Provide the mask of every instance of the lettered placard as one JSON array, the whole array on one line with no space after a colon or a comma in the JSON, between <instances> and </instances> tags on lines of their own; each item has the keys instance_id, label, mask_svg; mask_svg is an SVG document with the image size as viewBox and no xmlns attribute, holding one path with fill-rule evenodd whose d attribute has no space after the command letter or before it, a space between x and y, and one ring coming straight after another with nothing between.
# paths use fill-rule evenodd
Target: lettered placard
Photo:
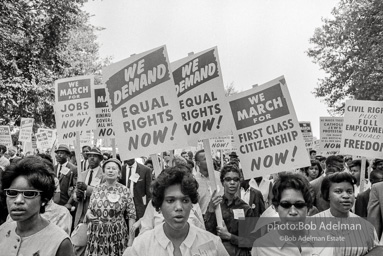
<instances>
[{"instance_id":1,"label":"lettered placard","mask_svg":"<svg viewBox=\"0 0 383 256\"><path fill-rule=\"evenodd\" d=\"M360 156L371 158L383 158L383 102L379 101L348 100L346 102L343 126L342 132L340 152L344 154Z\"/></svg>"},{"instance_id":2,"label":"lettered placard","mask_svg":"<svg viewBox=\"0 0 383 256\"><path fill-rule=\"evenodd\" d=\"M32 118L21 118L20 130L19 137L19 141L31 143L32 141L33 125L34 119Z\"/></svg>"},{"instance_id":3,"label":"lettered placard","mask_svg":"<svg viewBox=\"0 0 383 256\"><path fill-rule=\"evenodd\" d=\"M128 159L145 155L154 154L168 150L187 147L186 133L182 125L182 120L174 83L169 64L166 48L167 47L164 46L136 55L104 68L103 71L103 80L106 85L108 98L112 116L113 127L119 147L119 151L123 159Z\"/></svg>"},{"instance_id":4,"label":"lettered placard","mask_svg":"<svg viewBox=\"0 0 383 256\"><path fill-rule=\"evenodd\" d=\"M70 144L74 143L72 136L76 131L84 131L96 129L94 95L94 76L80 76L78 77L72 77L55 81L55 103L54 107L55 111L56 125L58 134L58 138L61 143L69 139L71 140Z\"/></svg>"},{"instance_id":5,"label":"lettered placard","mask_svg":"<svg viewBox=\"0 0 383 256\"><path fill-rule=\"evenodd\" d=\"M10 127L8 126L0 126L0 143L1 145L5 145L7 147L13 146L10 130Z\"/></svg>"},{"instance_id":6,"label":"lettered placard","mask_svg":"<svg viewBox=\"0 0 383 256\"><path fill-rule=\"evenodd\" d=\"M187 57L172 63L173 76L179 101L184 128L188 136L189 145L193 146L197 145L198 140L231 134L231 129L233 126L233 121L230 116L223 113L229 113L229 107L226 100L222 75L218 55L218 49L215 47L196 54L192 54Z\"/></svg>"},{"instance_id":7,"label":"lettered placard","mask_svg":"<svg viewBox=\"0 0 383 256\"><path fill-rule=\"evenodd\" d=\"M108 105L108 101L106 95L106 89L105 85L96 85L95 88L95 109L97 129L95 131L94 136L96 139L99 138L115 138L115 134L113 130L112 118L111 111Z\"/></svg>"},{"instance_id":8,"label":"lettered placard","mask_svg":"<svg viewBox=\"0 0 383 256\"><path fill-rule=\"evenodd\" d=\"M238 147L238 153L241 163L245 179L247 179L278 172L291 170L310 165L309 157L306 150L304 141L284 77L282 76L267 83L244 92L230 96L229 101L233 118L235 123L234 138Z\"/></svg>"},{"instance_id":9,"label":"lettered placard","mask_svg":"<svg viewBox=\"0 0 383 256\"><path fill-rule=\"evenodd\" d=\"M339 154L341 141L343 122L343 117L320 117L320 148L321 154L326 155L330 155Z\"/></svg>"},{"instance_id":10,"label":"lettered placard","mask_svg":"<svg viewBox=\"0 0 383 256\"><path fill-rule=\"evenodd\" d=\"M305 145L307 150L311 150L313 147L313 136L311 127L311 123L309 122L299 122L299 123L301 130L305 143Z\"/></svg>"}]
</instances>

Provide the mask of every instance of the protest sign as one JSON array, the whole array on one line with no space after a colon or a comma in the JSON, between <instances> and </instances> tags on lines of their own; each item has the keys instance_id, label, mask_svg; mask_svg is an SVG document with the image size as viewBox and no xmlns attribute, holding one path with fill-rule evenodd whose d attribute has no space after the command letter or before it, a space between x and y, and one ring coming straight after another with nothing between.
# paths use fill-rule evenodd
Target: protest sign
<instances>
[{"instance_id":1,"label":"protest sign","mask_svg":"<svg viewBox=\"0 0 383 256\"><path fill-rule=\"evenodd\" d=\"M311 127L311 123L309 122L299 122L300 128L305 142L305 146L307 150L309 150L313 149L313 136Z\"/></svg>"},{"instance_id":2,"label":"protest sign","mask_svg":"<svg viewBox=\"0 0 383 256\"><path fill-rule=\"evenodd\" d=\"M48 138L48 148L52 148L54 143L55 143L57 135L56 136L57 132L57 131L53 129L42 128L38 128L37 132L40 133L46 133L46 134Z\"/></svg>"},{"instance_id":3,"label":"protest sign","mask_svg":"<svg viewBox=\"0 0 383 256\"><path fill-rule=\"evenodd\" d=\"M340 152L344 154L356 155L371 158L383 158L383 102L377 101L370 101L348 100L346 102L342 136L340 145Z\"/></svg>"},{"instance_id":4,"label":"protest sign","mask_svg":"<svg viewBox=\"0 0 383 256\"><path fill-rule=\"evenodd\" d=\"M19 141L24 142L30 142L31 144L32 138L32 132L34 119L32 118L21 118L20 129L19 137Z\"/></svg>"},{"instance_id":5,"label":"protest sign","mask_svg":"<svg viewBox=\"0 0 383 256\"><path fill-rule=\"evenodd\" d=\"M103 81L105 81L107 91L108 103L111 109L113 126L122 159L128 159L165 151L172 149L180 148L187 146L186 133L182 126L182 120L174 83L169 65L166 47L162 46L153 50L138 54L114 64L103 68Z\"/></svg>"},{"instance_id":6,"label":"protest sign","mask_svg":"<svg viewBox=\"0 0 383 256\"><path fill-rule=\"evenodd\" d=\"M321 154L325 155L324 156L336 154L339 154L342 132L343 121L343 117L320 117L320 148Z\"/></svg>"},{"instance_id":7,"label":"protest sign","mask_svg":"<svg viewBox=\"0 0 383 256\"><path fill-rule=\"evenodd\" d=\"M40 132L35 134L36 138L36 142L38 150L39 149L45 149L50 148L50 141L48 136L46 132Z\"/></svg>"},{"instance_id":8,"label":"protest sign","mask_svg":"<svg viewBox=\"0 0 383 256\"><path fill-rule=\"evenodd\" d=\"M291 170L310 165L309 158L305 146L303 138L295 112L287 87L284 77L282 76L265 84L244 92L230 96L229 101L233 118L235 123L234 138L238 147L238 153L241 163L245 179L247 179L277 172Z\"/></svg>"},{"instance_id":9,"label":"protest sign","mask_svg":"<svg viewBox=\"0 0 383 256\"><path fill-rule=\"evenodd\" d=\"M63 144L66 139L71 139L70 145L72 144L74 139L73 132L80 131L92 130L96 128L94 94L93 86L94 82L93 76L78 76L55 81L55 106L54 104L56 124L58 134L58 138Z\"/></svg>"},{"instance_id":10,"label":"protest sign","mask_svg":"<svg viewBox=\"0 0 383 256\"><path fill-rule=\"evenodd\" d=\"M198 140L231 134L232 120L228 115L224 115L224 113L229 113L229 107L226 100L221 70L218 55L218 49L215 47L196 54L190 55L187 57L172 63L173 76L182 117L183 125L188 136L188 141L189 145L194 146L197 144Z\"/></svg>"},{"instance_id":11,"label":"protest sign","mask_svg":"<svg viewBox=\"0 0 383 256\"><path fill-rule=\"evenodd\" d=\"M10 127L8 126L0 126L0 145L6 145L4 146L9 147L13 146L10 130Z\"/></svg>"},{"instance_id":12,"label":"protest sign","mask_svg":"<svg viewBox=\"0 0 383 256\"><path fill-rule=\"evenodd\" d=\"M94 134L95 138L114 138L115 136L112 126L112 118L110 109L108 106L108 101L106 95L106 89L105 85L96 85L95 88L95 109L96 121L97 127Z\"/></svg>"},{"instance_id":13,"label":"protest sign","mask_svg":"<svg viewBox=\"0 0 383 256\"><path fill-rule=\"evenodd\" d=\"M231 136L221 136L223 137L218 137L209 139L211 149L214 151L221 150L228 150L232 149L231 138Z\"/></svg>"}]
</instances>

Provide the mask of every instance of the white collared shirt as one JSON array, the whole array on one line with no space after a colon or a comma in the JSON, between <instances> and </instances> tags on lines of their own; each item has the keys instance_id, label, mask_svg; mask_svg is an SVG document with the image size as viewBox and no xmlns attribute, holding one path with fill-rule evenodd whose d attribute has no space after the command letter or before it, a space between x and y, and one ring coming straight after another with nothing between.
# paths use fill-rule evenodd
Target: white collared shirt
<instances>
[{"instance_id":1,"label":"white collared shirt","mask_svg":"<svg viewBox=\"0 0 383 256\"><path fill-rule=\"evenodd\" d=\"M98 172L101 168L100 169L98 165L97 167L93 169L89 169L86 176L84 183L88 185L89 180L91 171L89 170L93 170L92 179L90 186L94 187L98 185L99 185L100 181L100 179L98 178L96 178L98 174Z\"/></svg>"},{"instance_id":2,"label":"white collared shirt","mask_svg":"<svg viewBox=\"0 0 383 256\"><path fill-rule=\"evenodd\" d=\"M133 176L136 172L137 166L137 162L135 161L133 165L132 164L131 168L132 166L131 171L130 170L130 166L128 164L126 167L126 183L128 188L128 183L130 183L129 190L130 188L131 196L134 197L134 183L132 180L128 179ZM130 177L129 175L129 171L130 173Z\"/></svg>"},{"instance_id":3,"label":"white collared shirt","mask_svg":"<svg viewBox=\"0 0 383 256\"><path fill-rule=\"evenodd\" d=\"M179 247L182 255L185 256L199 255L210 256L229 256L219 237L214 235L207 231L198 228L191 224L189 224L189 232L184 240ZM153 229L146 232L136 238L132 247L128 247L122 256L130 256L134 255L141 256L150 256L154 255L159 256L164 256L173 255L174 249L173 243L169 239L164 232L163 225L158 225Z\"/></svg>"}]
</instances>

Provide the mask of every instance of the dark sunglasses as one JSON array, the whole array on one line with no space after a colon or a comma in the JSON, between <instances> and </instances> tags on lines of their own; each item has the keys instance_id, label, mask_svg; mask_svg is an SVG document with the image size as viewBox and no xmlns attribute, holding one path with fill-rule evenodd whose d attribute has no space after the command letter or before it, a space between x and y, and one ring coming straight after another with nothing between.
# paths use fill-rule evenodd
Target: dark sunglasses
<instances>
[{"instance_id":1,"label":"dark sunglasses","mask_svg":"<svg viewBox=\"0 0 383 256\"><path fill-rule=\"evenodd\" d=\"M32 199L41 194L42 191L36 190L22 190L8 189L4 189L6 196L13 198L17 197L20 193L22 194L24 198L31 199Z\"/></svg>"},{"instance_id":2,"label":"dark sunglasses","mask_svg":"<svg viewBox=\"0 0 383 256\"><path fill-rule=\"evenodd\" d=\"M285 201L283 201L279 203L279 206L284 207L282 208L288 209L290 208L294 205L295 208L300 209L301 209L307 206L308 205L304 202L297 202L293 204L289 202Z\"/></svg>"},{"instance_id":3,"label":"dark sunglasses","mask_svg":"<svg viewBox=\"0 0 383 256\"><path fill-rule=\"evenodd\" d=\"M229 182L234 181L235 182L239 182L240 180L240 178L238 177L230 178L232 177L226 177L225 176L224 181Z\"/></svg>"}]
</instances>

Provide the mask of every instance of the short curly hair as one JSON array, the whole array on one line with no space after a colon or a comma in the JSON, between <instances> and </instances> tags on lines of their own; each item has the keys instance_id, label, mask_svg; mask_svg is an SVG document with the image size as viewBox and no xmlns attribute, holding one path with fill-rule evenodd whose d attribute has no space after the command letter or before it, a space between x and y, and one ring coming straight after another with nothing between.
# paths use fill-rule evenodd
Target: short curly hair
<instances>
[{"instance_id":1,"label":"short curly hair","mask_svg":"<svg viewBox=\"0 0 383 256\"><path fill-rule=\"evenodd\" d=\"M226 164L228 165L223 165L225 166L221 169L220 180L222 184L223 182L225 177L228 172L233 172L238 173L238 174L241 179L241 172L240 172L238 167L236 166L238 165L230 164Z\"/></svg>"},{"instance_id":2,"label":"short curly hair","mask_svg":"<svg viewBox=\"0 0 383 256\"><path fill-rule=\"evenodd\" d=\"M198 183L192 175L186 166L182 165L178 165L164 170L162 172L157 178L151 185L152 197L152 204L158 212L164 200L165 189L173 185L181 185L181 192L185 195L189 196L193 204L197 204L199 195L197 190L199 186Z\"/></svg>"},{"instance_id":3,"label":"short curly hair","mask_svg":"<svg viewBox=\"0 0 383 256\"><path fill-rule=\"evenodd\" d=\"M16 164L12 164L6 167L1 180L3 189L8 189L11 185L14 180L20 176L24 176L31 186L37 190L41 190L41 200L46 203L40 207L40 213L44 213L46 204L51 200L54 194L55 190L55 184L54 177L44 160L39 157L33 156L29 156L20 161L19 160Z\"/></svg>"},{"instance_id":4,"label":"short curly hair","mask_svg":"<svg viewBox=\"0 0 383 256\"><path fill-rule=\"evenodd\" d=\"M282 196L283 191L287 189L292 189L300 191L302 194L306 204L307 204L308 209L311 209L313 205L313 201L312 197L310 193L310 185L308 181L303 175L295 173L287 173L283 174L280 174L278 179L275 183L272 189L273 196L272 203L276 209L278 206Z\"/></svg>"},{"instance_id":5,"label":"short curly hair","mask_svg":"<svg viewBox=\"0 0 383 256\"><path fill-rule=\"evenodd\" d=\"M334 183L338 183L347 182L351 184L354 192L354 185L356 185L357 181L355 177L351 174L348 172L343 171L345 172L339 172L326 176L323 180L321 186L321 191L323 199L329 202L330 201L329 197L329 193L331 185Z\"/></svg>"}]
</instances>

